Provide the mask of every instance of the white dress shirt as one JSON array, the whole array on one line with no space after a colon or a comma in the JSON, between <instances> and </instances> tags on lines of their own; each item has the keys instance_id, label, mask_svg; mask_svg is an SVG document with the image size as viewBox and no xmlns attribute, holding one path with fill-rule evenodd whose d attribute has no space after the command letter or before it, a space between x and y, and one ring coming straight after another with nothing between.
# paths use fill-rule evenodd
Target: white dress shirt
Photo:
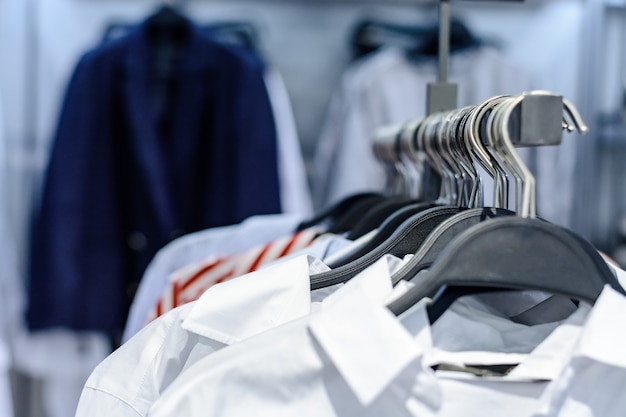
<instances>
[{"instance_id":1,"label":"white dress shirt","mask_svg":"<svg viewBox=\"0 0 626 417\"><path fill-rule=\"evenodd\" d=\"M147 317L168 284L169 276L180 268L197 262L210 256L225 256L235 254L294 232L297 226L303 219L302 215L292 214L251 216L240 224L213 228L185 235L173 241L158 251L148 266L140 282L138 289L131 305L122 340L126 341L140 330L144 325Z\"/></svg>"},{"instance_id":2,"label":"white dress shirt","mask_svg":"<svg viewBox=\"0 0 626 417\"><path fill-rule=\"evenodd\" d=\"M379 287L376 293L359 288L360 279L373 273L369 268L326 299L318 312L233 345L201 360L179 376L150 409L150 417L195 416L239 416L251 414L259 416L417 416L474 417L495 416L531 417L545 401L543 395L550 380L557 380L571 356L590 308L583 305L569 318L549 332L539 331L544 337L534 349L518 339L519 349L509 347L506 352L473 350L450 352L435 349L425 309L426 299L397 319L383 305L391 289ZM475 370L488 365L512 366L512 370L504 374L474 374ZM463 337L471 347L476 342L483 348L492 347L483 340L473 340L474 329L466 328ZM492 346L500 347L504 334L491 336ZM584 384L589 388L596 384L595 378L588 378ZM456 334L462 334L465 323L460 323ZM605 304L604 296L596 304L596 308ZM432 365L440 365L437 371L432 370ZM376 273L385 274L380 267ZM623 303L625 297L616 295Z\"/></svg>"},{"instance_id":3,"label":"white dress shirt","mask_svg":"<svg viewBox=\"0 0 626 417\"><path fill-rule=\"evenodd\" d=\"M560 376L549 385L544 396L545 403L533 417L622 417L626 415L626 398L623 391L626 386L626 321L626 298L609 288L605 288L589 316L575 347L571 360L562 371Z\"/></svg>"},{"instance_id":4,"label":"white dress shirt","mask_svg":"<svg viewBox=\"0 0 626 417\"><path fill-rule=\"evenodd\" d=\"M412 380L422 367L421 349L411 333L402 327L382 304L394 294L384 258L361 273L323 301L323 307L315 313L221 350L199 361L180 376L155 403L148 415L153 416L238 416L250 414L257 416L325 416L332 415L361 416L401 416L407 402L417 409L426 411L437 405L437 399L431 405L430 390L419 392L406 389L407 377ZM423 384L427 385L432 378L425 374ZM428 397L419 402L424 393Z\"/></svg>"},{"instance_id":5,"label":"white dress shirt","mask_svg":"<svg viewBox=\"0 0 626 417\"><path fill-rule=\"evenodd\" d=\"M611 401L624 386L616 384L624 376L623 355L618 354L626 340L623 329L608 325L606 311L615 319L615 304L609 298L617 299L621 304L618 313L624 313L626 298L607 287L593 309L584 304L566 320L548 329L541 325L533 346L509 330L514 329L530 332L532 327L509 322L503 317L478 314L478 320L502 331L487 337L491 344L482 339L487 335L461 322L454 334L446 334L444 322L437 321L431 330L425 311L426 299L397 319L384 306L390 289L381 287L376 293L359 288L359 277L372 276L373 269L368 269L323 301L323 308L313 314L233 345L199 361L179 376L150 409L149 417L196 416L238 416L252 414L260 416L419 416L474 417L495 416L531 417L548 401L550 390L546 389L549 383L563 386L562 374L568 375L577 342L587 340L594 350L596 365L609 364L615 371L603 382L601 374L596 371L577 379L567 379L569 384L579 385L589 401L602 404L610 414L545 414L563 416L625 415L624 400ZM439 331L439 342L448 337L448 343L459 337L467 343L466 350L446 351L433 346L432 329L443 326ZM455 312L453 307L443 315L474 313L487 310L476 297ZM602 337L586 334L594 320L590 310L601 319ZM475 373L493 365L512 367L505 373ZM597 393L593 388L600 382L611 394ZM573 404L583 411L587 404ZM470 350L474 347L488 348L495 350ZM614 352L608 360L605 351ZM380 268L375 273L384 274L384 269ZM578 369L582 374L589 368Z\"/></svg>"},{"instance_id":6,"label":"white dress shirt","mask_svg":"<svg viewBox=\"0 0 626 417\"><path fill-rule=\"evenodd\" d=\"M169 312L150 324L112 354L96 368L83 389L76 416L145 416L150 406L176 378L179 374L199 360L227 346L261 333L267 330L317 311L321 300L333 293L340 285L310 292L310 275L328 270L327 266L317 259L309 255L301 255L276 262L257 271L217 285L206 291L198 301L187 304ZM378 292L380 287L391 287L391 281L380 283L385 275L377 274L362 284L369 292ZM388 255L382 261L391 274L402 265L402 261Z\"/></svg>"}]
</instances>

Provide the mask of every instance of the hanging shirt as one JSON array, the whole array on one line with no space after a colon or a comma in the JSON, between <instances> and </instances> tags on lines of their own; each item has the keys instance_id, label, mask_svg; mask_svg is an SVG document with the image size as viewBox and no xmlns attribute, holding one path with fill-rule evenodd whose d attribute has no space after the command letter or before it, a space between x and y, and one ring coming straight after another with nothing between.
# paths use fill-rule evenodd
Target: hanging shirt
<instances>
[{"instance_id":1,"label":"hanging shirt","mask_svg":"<svg viewBox=\"0 0 626 417\"><path fill-rule=\"evenodd\" d=\"M295 214L268 215L251 216L239 224L208 229L186 235L174 240L158 251L148 266L140 282L135 296L131 305L122 340L126 341L140 330L145 324L150 312L167 286L171 274L183 267L200 261L210 256L222 257L245 251L253 247L292 233L302 220L302 216Z\"/></svg>"},{"instance_id":2,"label":"hanging shirt","mask_svg":"<svg viewBox=\"0 0 626 417\"><path fill-rule=\"evenodd\" d=\"M397 319L384 306L385 290L372 295L353 287L352 280L326 299L318 312L229 347L199 361L180 376L152 407L148 415L155 417L210 415L239 416L252 413L276 416L413 416L480 417L495 415L530 417L544 402L543 395L550 380L556 380L570 357L589 311L588 307L583 307L551 332L532 350L522 346L518 352L474 351L443 352L435 350L431 329L425 310L426 299ZM465 336L471 346L473 329L467 329ZM500 344L499 335L492 335L494 346ZM596 379L586 380L587 388L595 385ZM605 298L599 298L594 309L605 303Z\"/></svg>"},{"instance_id":3,"label":"hanging shirt","mask_svg":"<svg viewBox=\"0 0 626 417\"><path fill-rule=\"evenodd\" d=\"M320 302L340 286L310 291L310 275L328 270L327 266L307 254L276 263L266 268L214 286L204 293L197 301L186 304L165 314L151 323L112 354L96 368L84 387L76 416L145 416L151 405L179 375L198 361L229 345L239 342L269 329L299 318L319 308ZM372 294L391 286L390 282L380 282L384 274L375 274L360 284ZM399 260L387 256L381 265L393 272L403 263Z\"/></svg>"},{"instance_id":4,"label":"hanging shirt","mask_svg":"<svg viewBox=\"0 0 626 417\"><path fill-rule=\"evenodd\" d=\"M311 245L320 232L318 228L309 228L253 248L242 253L224 257L210 258L184 267L172 274L168 285L150 313L147 321L151 321L165 313L179 306L198 299L203 293L214 285L243 275L254 271L268 263L299 251ZM324 254L309 253L322 258ZM323 251L327 250L324 246Z\"/></svg>"},{"instance_id":5,"label":"hanging shirt","mask_svg":"<svg viewBox=\"0 0 626 417\"><path fill-rule=\"evenodd\" d=\"M614 290L607 288L602 293L588 319L578 340L571 360L561 372L560 376L549 385L544 396L545 403L533 417L620 417L626 415L626 399L623 394L623 388L626 384L626 328L623 318L626 313L626 300Z\"/></svg>"}]
</instances>

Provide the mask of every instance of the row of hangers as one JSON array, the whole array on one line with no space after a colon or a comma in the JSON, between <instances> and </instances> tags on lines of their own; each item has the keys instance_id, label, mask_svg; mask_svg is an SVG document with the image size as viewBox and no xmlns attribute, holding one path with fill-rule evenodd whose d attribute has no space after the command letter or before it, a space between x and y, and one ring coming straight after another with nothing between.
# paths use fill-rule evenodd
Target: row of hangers
<instances>
[{"instance_id":1,"label":"row of hangers","mask_svg":"<svg viewBox=\"0 0 626 417\"><path fill-rule=\"evenodd\" d=\"M587 129L576 109L570 102L547 92L539 91L516 96L494 97L478 105L434 114L420 120L379 130L374 147L376 156L389 167L392 197L366 193L349 197L300 227L326 222L329 232L347 233L348 238L355 239L374 229L373 237L356 250L329 264L332 270L311 276L311 288L317 289L345 282L387 254L398 256L414 255L392 278L394 285L405 279L417 284L388 308L398 316L424 298L431 299L428 309L432 323L459 297L479 293L508 290L538 290L593 304L605 285L609 285L621 293L626 294L601 256L586 240L567 229L535 217L535 179L514 150L515 145L534 146L560 143L561 131L585 133ZM427 200L415 195L416 174L425 163L431 165L442 177L441 193L435 200ZM493 207L483 207L483 181L479 168L493 179ZM557 115L548 121L544 114Z\"/></svg>"}]
</instances>

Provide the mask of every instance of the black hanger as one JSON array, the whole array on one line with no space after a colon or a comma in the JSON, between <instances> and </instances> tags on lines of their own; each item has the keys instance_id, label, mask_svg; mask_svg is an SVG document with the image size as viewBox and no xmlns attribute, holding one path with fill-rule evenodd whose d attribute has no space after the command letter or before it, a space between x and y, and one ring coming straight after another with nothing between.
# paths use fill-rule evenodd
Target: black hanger
<instances>
[{"instance_id":1,"label":"black hanger","mask_svg":"<svg viewBox=\"0 0 626 417\"><path fill-rule=\"evenodd\" d=\"M339 234L350 231L361 219L364 216L373 208L386 201L388 197L378 196L361 201L357 203L339 217L329 224L327 231L328 233Z\"/></svg>"},{"instance_id":2,"label":"black hanger","mask_svg":"<svg viewBox=\"0 0 626 417\"><path fill-rule=\"evenodd\" d=\"M471 227L486 220L498 217L516 215L513 211L497 208L476 208L472 209L468 209L447 219L442 223L433 231L419 248L413 257L398 271L393 275L392 280L394 285L403 280L409 280L416 276L420 271L429 268L446 246L459 235Z\"/></svg>"},{"instance_id":3,"label":"black hanger","mask_svg":"<svg viewBox=\"0 0 626 417\"><path fill-rule=\"evenodd\" d=\"M425 276L415 281L416 286L387 307L396 315L400 315L426 296L433 300L427 308L432 323L460 296L500 290L537 290L552 293L587 302L594 303L603 288L607 284L622 294L626 294L598 252L584 239L563 228L540 220L508 216L480 223L467 230L451 242Z\"/></svg>"},{"instance_id":4,"label":"black hanger","mask_svg":"<svg viewBox=\"0 0 626 417\"><path fill-rule=\"evenodd\" d=\"M315 290L347 281L385 255L389 254L401 257L407 254L414 253L433 229L445 219L459 212L460 208L456 207L434 207L435 203L419 203L400 210L385 221L375 236L357 251L338 261L330 264L331 270L311 276L311 288Z\"/></svg>"},{"instance_id":5,"label":"black hanger","mask_svg":"<svg viewBox=\"0 0 626 417\"><path fill-rule=\"evenodd\" d=\"M369 201L372 206L386 197L380 193L368 192L366 193L359 193L351 195L332 205L325 208L311 218L300 223L297 228L298 231L303 230L318 225L327 224L331 225L335 222L340 220L348 214L350 214L350 210L363 201Z\"/></svg>"},{"instance_id":6,"label":"black hanger","mask_svg":"<svg viewBox=\"0 0 626 417\"><path fill-rule=\"evenodd\" d=\"M375 229L381 226L383 222L398 210L411 204L419 203L418 201L408 198L399 196L397 197L390 197L374 206L360 219L348 233L346 238L350 240L355 240Z\"/></svg>"}]
</instances>

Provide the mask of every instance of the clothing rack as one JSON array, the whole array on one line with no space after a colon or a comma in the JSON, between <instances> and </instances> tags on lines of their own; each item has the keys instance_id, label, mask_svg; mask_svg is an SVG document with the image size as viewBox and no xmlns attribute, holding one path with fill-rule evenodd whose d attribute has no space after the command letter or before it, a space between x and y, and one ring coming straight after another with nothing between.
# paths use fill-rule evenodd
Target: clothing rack
<instances>
[{"instance_id":1,"label":"clothing rack","mask_svg":"<svg viewBox=\"0 0 626 417\"><path fill-rule=\"evenodd\" d=\"M383 127L376 132L373 142L374 155L393 172L394 167L401 173L402 166L418 165L420 173L427 172L426 167L435 168L443 180L441 191L448 190L448 199L454 199L458 205L474 204L468 202L481 200L475 196L483 196L480 181L476 181L476 171L463 165L463 159L472 166L476 160L489 172L496 182L494 197L499 207L506 207L509 200L508 185L505 170L480 148L490 146L499 148L507 158L517 159L512 147L550 146L560 144L563 130L586 133L587 128L575 107L561 96L545 91L533 91L517 96L497 96L477 105L445 112L434 113L425 118L394 126ZM516 186L518 209L522 216L534 217L535 197L534 179L525 166L516 170L517 178L523 178L523 185ZM455 178L474 179L472 188L454 193ZM422 177L420 186L426 189L428 177ZM424 165L421 155L425 155L430 164ZM434 157L433 153L443 155L443 160L439 157ZM494 134L501 139L494 139Z\"/></svg>"},{"instance_id":2,"label":"clothing rack","mask_svg":"<svg viewBox=\"0 0 626 417\"><path fill-rule=\"evenodd\" d=\"M438 75L437 82L428 84L426 109L428 115L438 112L453 109L457 107L457 97L458 89L456 84L447 82L447 75L450 52L450 37L451 13L450 0L439 0L439 39L438 62ZM525 0L499 0L497 1L519 2Z\"/></svg>"}]
</instances>

